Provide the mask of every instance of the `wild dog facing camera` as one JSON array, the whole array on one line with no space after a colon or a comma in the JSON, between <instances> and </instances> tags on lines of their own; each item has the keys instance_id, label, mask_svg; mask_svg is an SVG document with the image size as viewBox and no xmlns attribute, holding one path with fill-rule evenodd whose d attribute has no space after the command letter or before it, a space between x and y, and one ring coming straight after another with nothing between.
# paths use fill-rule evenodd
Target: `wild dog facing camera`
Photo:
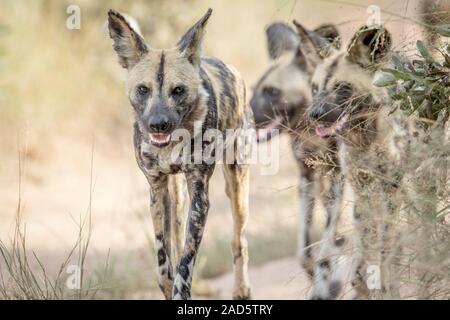
<instances>
[{"instance_id":1,"label":"wild dog facing camera","mask_svg":"<svg viewBox=\"0 0 450 320\"><path fill-rule=\"evenodd\" d=\"M151 49L141 36L134 30L123 16L113 11L109 11L109 29L120 64L128 70L127 87L128 97L135 111L134 142L137 163L149 182L150 192L150 211L154 228L158 283L166 299L190 299L194 266L204 230L210 205L209 198L209 181L219 160L225 159L223 169L226 180L226 193L232 204L234 235L232 245L235 267L235 284L232 296L237 299L249 299L251 292L247 273L248 251L244 232L249 211L248 200L249 166L239 161L240 152L230 152L214 138L231 130L236 132L253 127L252 113L245 103L245 86L237 70L214 57L201 57L201 44L205 26L211 14L210 8L203 17L188 30L173 49ZM183 202L189 194L189 214L184 218ZM237 137L228 145L237 146ZM216 135L208 141L211 132Z\"/></svg>"},{"instance_id":2,"label":"wild dog facing camera","mask_svg":"<svg viewBox=\"0 0 450 320\"><path fill-rule=\"evenodd\" d=\"M308 116L315 125L315 131L318 136L325 137L342 133L345 128L350 127L348 123L356 121L375 111L379 106L376 93L377 89L372 84L374 74L382 65L391 48L391 35L382 27L362 27L354 35L346 51L334 53L317 65L311 81L312 103L308 110Z\"/></svg>"},{"instance_id":3,"label":"wild dog facing camera","mask_svg":"<svg viewBox=\"0 0 450 320\"><path fill-rule=\"evenodd\" d=\"M197 120L203 121L206 111L199 102L204 99L205 93L201 90L199 70L202 38L206 24L211 14L211 8L198 22L187 31L174 48L168 50L152 49L146 42L142 36L137 33L120 13L110 10L108 14L109 29L110 35L114 42L113 46L119 58L119 63L128 70L128 75L126 85L129 100L135 111L137 123L142 132L146 132L150 143L158 147L165 147L171 143L171 133L178 128L192 129L192 123Z\"/></svg>"}]
</instances>

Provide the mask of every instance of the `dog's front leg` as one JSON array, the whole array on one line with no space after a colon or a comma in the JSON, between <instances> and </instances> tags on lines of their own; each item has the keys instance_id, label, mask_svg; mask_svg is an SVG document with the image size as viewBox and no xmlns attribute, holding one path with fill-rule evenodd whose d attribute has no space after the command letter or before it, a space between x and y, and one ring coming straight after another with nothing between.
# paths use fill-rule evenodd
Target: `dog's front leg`
<instances>
[{"instance_id":1,"label":"dog's front leg","mask_svg":"<svg viewBox=\"0 0 450 320\"><path fill-rule=\"evenodd\" d=\"M381 243L381 264L380 262L382 298L385 299L400 299L400 281L399 279L401 275L401 257L403 249L400 228L401 221L399 218L401 200L395 190L389 190L384 194L385 198L384 205L382 212Z\"/></svg>"},{"instance_id":2,"label":"dog's front leg","mask_svg":"<svg viewBox=\"0 0 450 320\"><path fill-rule=\"evenodd\" d=\"M185 211L186 206L188 197L187 194L185 178L183 174L178 174L170 176L169 185L169 190L171 201L171 224L172 246L172 250L173 256L171 257L173 265L176 266L178 263L181 255L184 242L186 216Z\"/></svg>"},{"instance_id":3,"label":"dog's front leg","mask_svg":"<svg viewBox=\"0 0 450 320\"><path fill-rule=\"evenodd\" d=\"M317 188L316 170L310 165L308 165L308 158L314 158L314 155L310 151L305 150L304 143L301 139L294 138L291 145L293 153L298 165L300 174L298 188L299 202L297 232L297 256L301 265L311 279L314 277L314 262L313 251L311 246L312 242L312 228L313 216L316 199L315 191Z\"/></svg>"},{"instance_id":4,"label":"dog's front leg","mask_svg":"<svg viewBox=\"0 0 450 320\"><path fill-rule=\"evenodd\" d=\"M300 264L311 278L313 278L314 269L313 271L314 262L311 245L311 239L312 221L315 202L315 193L314 195L315 182L314 178L315 172L313 168L306 166L304 158L297 157L297 161L300 169L300 174L298 190L299 194L298 228L297 241L297 256L300 262ZM297 150L294 146L294 152L302 152Z\"/></svg>"},{"instance_id":5,"label":"dog's front leg","mask_svg":"<svg viewBox=\"0 0 450 320\"><path fill-rule=\"evenodd\" d=\"M184 249L177 267L174 283L173 294L173 299L181 300L182 299L190 299L191 295L191 290L193 270L197 253L203 234L209 208L208 187L209 179L213 171L213 167L203 167L186 172L186 177L190 199L190 204Z\"/></svg>"},{"instance_id":6,"label":"dog's front leg","mask_svg":"<svg viewBox=\"0 0 450 320\"><path fill-rule=\"evenodd\" d=\"M342 257L342 247L345 240L343 236L338 234L338 226L342 209L344 186L344 176L339 172L332 172L330 180L330 185L323 195L323 200L327 215L327 219L325 229L323 234L319 251L314 269L314 287L312 299L336 299L343 285L343 279L336 279L337 271L339 265L339 261Z\"/></svg>"},{"instance_id":7,"label":"dog's front leg","mask_svg":"<svg viewBox=\"0 0 450 320\"><path fill-rule=\"evenodd\" d=\"M351 280L351 284L355 292L353 299L368 299L370 296L370 291L367 285L368 254L367 238L371 231L371 226L368 211L365 204L366 198L357 195L356 193L353 214L353 220L354 228L353 232L354 242L353 258Z\"/></svg>"},{"instance_id":8,"label":"dog's front leg","mask_svg":"<svg viewBox=\"0 0 450 320\"><path fill-rule=\"evenodd\" d=\"M167 198L168 192L168 181L167 176L159 176L157 177L149 177L150 190L151 200L150 207L155 237L155 248L157 259L158 267L157 271L158 283L166 299L172 299L173 276L172 267L170 259L170 241L166 238L171 236L167 233L167 215L170 214Z\"/></svg>"}]
</instances>

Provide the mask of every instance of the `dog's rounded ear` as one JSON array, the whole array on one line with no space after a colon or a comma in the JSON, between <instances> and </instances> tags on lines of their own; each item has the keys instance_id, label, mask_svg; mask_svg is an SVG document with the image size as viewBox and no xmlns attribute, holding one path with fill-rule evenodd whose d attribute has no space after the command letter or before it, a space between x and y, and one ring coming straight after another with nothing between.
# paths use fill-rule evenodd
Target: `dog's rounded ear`
<instances>
[{"instance_id":1,"label":"dog's rounded ear","mask_svg":"<svg viewBox=\"0 0 450 320\"><path fill-rule=\"evenodd\" d=\"M341 45L341 39L340 34L338 30L335 25L329 24L323 24L312 31L317 34L329 42L334 48L339 49L340 49Z\"/></svg>"},{"instance_id":2,"label":"dog's rounded ear","mask_svg":"<svg viewBox=\"0 0 450 320\"><path fill-rule=\"evenodd\" d=\"M326 48L329 42L314 32L310 31L297 21L293 19L293 23L296 27L298 36L300 40L299 49L302 53L303 57L308 65L313 66L317 65L325 56L323 52L321 52L322 48ZM299 58L300 56L298 53L297 55Z\"/></svg>"},{"instance_id":3,"label":"dog's rounded ear","mask_svg":"<svg viewBox=\"0 0 450 320\"><path fill-rule=\"evenodd\" d=\"M210 7L202 18L193 25L183 36L177 44L178 49L184 57L188 59L194 66L198 66L200 62L201 56L201 51L202 43L205 27L212 13L212 9Z\"/></svg>"},{"instance_id":4,"label":"dog's rounded ear","mask_svg":"<svg viewBox=\"0 0 450 320\"><path fill-rule=\"evenodd\" d=\"M266 30L267 46L270 59L277 59L286 52L295 52L298 48L300 41L297 33L290 27L286 24L281 22L275 22L268 26Z\"/></svg>"},{"instance_id":5,"label":"dog's rounded ear","mask_svg":"<svg viewBox=\"0 0 450 320\"><path fill-rule=\"evenodd\" d=\"M378 64L383 60L390 51L392 43L392 38L389 32L383 27L371 27L363 26L357 31L349 45L347 58L351 61L365 67Z\"/></svg>"},{"instance_id":6,"label":"dog's rounded ear","mask_svg":"<svg viewBox=\"0 0 450 320\"><path fill-rule=\"evenodd\" d=\"M127 69L130 69L139 62L143 55L147 53L149 49L142 36L131 27L130 24L124 16L113 10L109 10L108 15L108 27L110 36L113 41L113 47L119 58L119 62L121 66Z\"/></svg>"}]
</instances>

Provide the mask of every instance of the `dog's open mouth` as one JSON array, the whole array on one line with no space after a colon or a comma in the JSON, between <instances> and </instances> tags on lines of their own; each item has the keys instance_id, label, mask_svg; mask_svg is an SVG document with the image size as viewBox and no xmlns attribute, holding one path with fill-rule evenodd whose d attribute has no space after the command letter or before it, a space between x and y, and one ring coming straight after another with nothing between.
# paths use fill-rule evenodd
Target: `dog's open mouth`
<instances>
[{"instance_id":1,"label":"dog's open mouth","mask_svg":"<svg viewBox=\"0 0 450 320\"><path fill-rule=\"evenodd\" d=\"M170 143L171 139L171 134L159 133L149 133L149 139L152 144L158 147L162 147L166 146Z\"/></svg>"},{"instance_id":2,"label":"dog's open mouth","mask_svg":"<svg viewBox=\"0 0 450 320\"><path fill-rule=\"evenodd\" d=\"M278 116L263 124L265 125L263 125L257 126L256 132L257 136L257 140L258 142L262 142L270 140L275 134L276 136L276 131L274 130L279 130L282 126L282 117Z\"/></svg>"},{"instance_id":3,"label":"dog's open mouth","mask_svg":"<svg viewBox=\"0 0 450 320\"><path fill-rule=\"evenodd\" d=\"M331 122L322 122L316 125L314 129L315 129L316 136L317 135L322 138L325 138L330 137L335 135L340 132L339 131L343 129L347 121L348 117L347 115L341 117L335 122L329 123Z\"/></svg>"}]
</instances>

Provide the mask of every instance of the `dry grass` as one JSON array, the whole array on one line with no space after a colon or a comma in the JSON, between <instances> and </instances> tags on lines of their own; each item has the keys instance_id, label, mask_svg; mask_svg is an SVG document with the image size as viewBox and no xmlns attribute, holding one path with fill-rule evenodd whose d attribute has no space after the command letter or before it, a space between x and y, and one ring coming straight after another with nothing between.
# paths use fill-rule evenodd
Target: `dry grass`
<instances>
[{"instance_id":1,"label":"dry grass","mask_svg":"<svg viewBox=\"0 0 450 320\"><path fill-rule=\"evenodd\" d=\"M92 182L92 173L93 157L91 161L91 181L89 206L85 215L80 217L78 224L78 233L76 242L60 265L54 277L49 276L47 269L34 250L28 250L26 236L26 225L22 221L22 202L21 189L23 156L19 154L19 177L18 202L13 236L7 244L0 239L0 294L3 299L40 299L49 300L70 298L75 299L93 299L102 287L102 282L94 283L94 277L87 277L85 272L87 255L91 236L91 208L93 187ZM75 283L80 282L75 288L70 288L67 284L66 272L69 266L75 266L80 271L75 271ZM104 275L108 267L108 259L105 264Z\"/></svg>"},{"instance_id":2,"label":"dry grass","mask_svg":"<svg viewBox=\"0 0 450 320\"><path fill-rule=\"evenodd\" d=\"M449 142L443 139L445 127L441 125L430 129L425 140L417 139L411 147L413 151L409 160L409 169L413 169L404 182L403 189L405 196L405 201L403 205L405 224L402 242L406 249L403 263L406 270L401 276L406 286L411 285L416 289L409 293L411 297L426 299L450 299L450 259L449 255L450 249L450 176L449 172L450 146Z\"/></svg>"}]
</instances>

